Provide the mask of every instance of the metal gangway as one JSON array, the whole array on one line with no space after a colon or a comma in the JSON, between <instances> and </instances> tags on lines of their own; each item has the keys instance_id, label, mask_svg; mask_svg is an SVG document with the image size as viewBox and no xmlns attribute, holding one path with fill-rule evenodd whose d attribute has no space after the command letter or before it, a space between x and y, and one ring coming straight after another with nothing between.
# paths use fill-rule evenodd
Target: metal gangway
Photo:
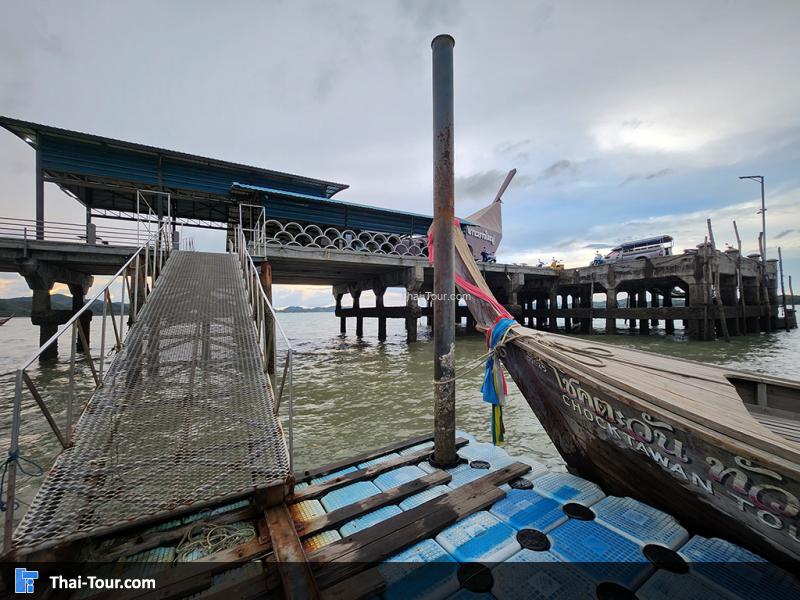
<instances>
[{"instance_id":1,"label":"metal gangway","mask_svg":"<svg viewBox=\"0 0 800 600\"><path fill-rule=\"evenodd\" d=\"M105 299L99 359L85 356L97 385L73 429L71 395L66 427L59 428L26 370L38 359L36 354L18 370L5 494L6 518L5 550L35 551L69 541L102 534L213 504L262 492L282 499L291 470L292 350L264 290L240 228L228 254L177 251L150 241L141 246L115 277L94 296ZM64 447L12 536L14 481L21 451L19 446L20 406L30 391ZM277 399L266 368L267 358L278 351L271 335L277 330L286 349L283 376L276 379ZM122 298L131 297L128 335L123 337L123 311L115 316L108 288L122 280ZM74 388L75 336L85 339L81 326L80 310L49 343L61 335L72 335L72 363L70 387ZM114 333L111 349L117 353L105 372L107 315ZM288 396L288 447L278 413L282 396ZM155 240L166 237L160 229ZM146 279L140 269L150 269Z\"/></svg>"}]
</instances>

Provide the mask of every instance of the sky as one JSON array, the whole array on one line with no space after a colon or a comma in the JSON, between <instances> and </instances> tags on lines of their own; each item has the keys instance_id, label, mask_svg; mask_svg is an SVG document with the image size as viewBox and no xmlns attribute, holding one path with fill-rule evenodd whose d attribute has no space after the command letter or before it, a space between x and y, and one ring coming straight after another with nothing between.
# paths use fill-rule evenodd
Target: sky
<instances>
[{"instance_id":1,"label":"sky","mask_svg":"<svg viewBox=\"0 0 800 600\"><path fill-rule=\"evenodd\" d=\"M702 244L711 217L718 246L735 242L731 220L737 220L745 252L756 251L759 223L760 186L737 176L762 174L766 179L768 255L775 258L781 245L787 274L800 274L800 43L797 36L800 2L677 1L673 2L490 2L445 0L156 2L46 2L6 0L0 25L0 114L66 128L350 184L338 199L431 214L432 210L431 38L442 32L454 35L456 213L464 217L490 202L510 167L519 171L504 197L504 234L499 261L532 263L558 257L570 267L589 263L593 255L622 241L662 234L674 235L677 250ZM0 131L0 216L34 218L34 152L5 130ZM275 304L326 305L332 303L331 289L283 285L276 291ZM55 188L46 190L46 218L81 223L82 208ZM30 294L24 281L14 274L0 274L0 298ZM223 250L219 233L193 230L197 249Z\"/></svg>"}]
</instances>

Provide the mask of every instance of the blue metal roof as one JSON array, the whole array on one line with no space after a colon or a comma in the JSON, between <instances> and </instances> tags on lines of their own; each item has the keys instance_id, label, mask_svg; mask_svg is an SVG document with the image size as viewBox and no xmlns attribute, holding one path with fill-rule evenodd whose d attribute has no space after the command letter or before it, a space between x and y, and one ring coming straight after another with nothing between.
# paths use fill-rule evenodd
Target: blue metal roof
<instances>
[{"instance_id":1,"label":"blue metal roof","mask_svg":"<svg viewBox=\"0 0 800 600\"><path fill-rule=\"evenodd\" d=\"M235 182L232 187L244 190L263 192L266 196L264 202L268 218L290 220L307 221L362 230L369 230L402 234L426 234L432 222L432 216L354 203L285 191L268 187L251 185Z\"/></svg>"},{"instance_id":2,"label":"blue metal roof","mask_svg":"<svg viewBox=\"0 0 800 600\"><path fill-rule=\"evenodd\" d=\"M261 194L270 217L285 220L295 220L355 229L402 234L426 234L432 222L431 216L335 200L330 197L349 186L341 184L229 162L27 122L0 116L0 125L25 141L40 153L45 180L55 183L92 209L112 212L122 218L136 211L136 190L166 191L171 194L172 214L178 218L226 224L237 214L236 205Z\"/></svg>"}]
</instances>

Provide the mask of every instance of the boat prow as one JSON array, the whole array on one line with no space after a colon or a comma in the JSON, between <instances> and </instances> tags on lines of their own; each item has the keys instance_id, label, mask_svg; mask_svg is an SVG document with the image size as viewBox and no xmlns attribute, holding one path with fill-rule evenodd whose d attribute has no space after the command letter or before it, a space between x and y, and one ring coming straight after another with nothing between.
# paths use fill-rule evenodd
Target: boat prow
<instances>
[{"instance_id":1,"label":"boat prow","mask_svg":"<svg viewBox=\"0 0 800 600\"><path fill-rule=\"evenodd\" d=\"M517 325L511 329L497 353L571 470L604 486L608 493L633 496L675 514L700 533L728 538L774 560L800 559L800 417L800 382L740 372L710 365L529 329ZM476 267L464 242L457 237L456 280L480 329L491 329L500 317L510 316L492 295Z\"/></svg>"}]
</instances>

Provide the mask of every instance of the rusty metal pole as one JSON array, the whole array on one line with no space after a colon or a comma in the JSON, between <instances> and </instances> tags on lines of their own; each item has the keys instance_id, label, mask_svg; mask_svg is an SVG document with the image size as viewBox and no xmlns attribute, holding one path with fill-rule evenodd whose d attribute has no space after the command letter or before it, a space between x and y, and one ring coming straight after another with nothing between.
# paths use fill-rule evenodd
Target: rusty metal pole
<instances>
[{"instance_id":1,"label":"rusty metal pole","mask_svg":"<svg viewBox=\"0 0 800 600\"><path fill-rule=\"evenodd\" d=\"M455 305L451 296L455 292L453 227L454 223L454 140L453 57L454 39L449 35L437 35L432 42L433 102L433 138L434 162L433 185L434 218L433 222L434 280L433 292L434 340L434 445L433 462L440 467L456 464L458 460L455 447Z\"/></svg>"}]
</instances>

